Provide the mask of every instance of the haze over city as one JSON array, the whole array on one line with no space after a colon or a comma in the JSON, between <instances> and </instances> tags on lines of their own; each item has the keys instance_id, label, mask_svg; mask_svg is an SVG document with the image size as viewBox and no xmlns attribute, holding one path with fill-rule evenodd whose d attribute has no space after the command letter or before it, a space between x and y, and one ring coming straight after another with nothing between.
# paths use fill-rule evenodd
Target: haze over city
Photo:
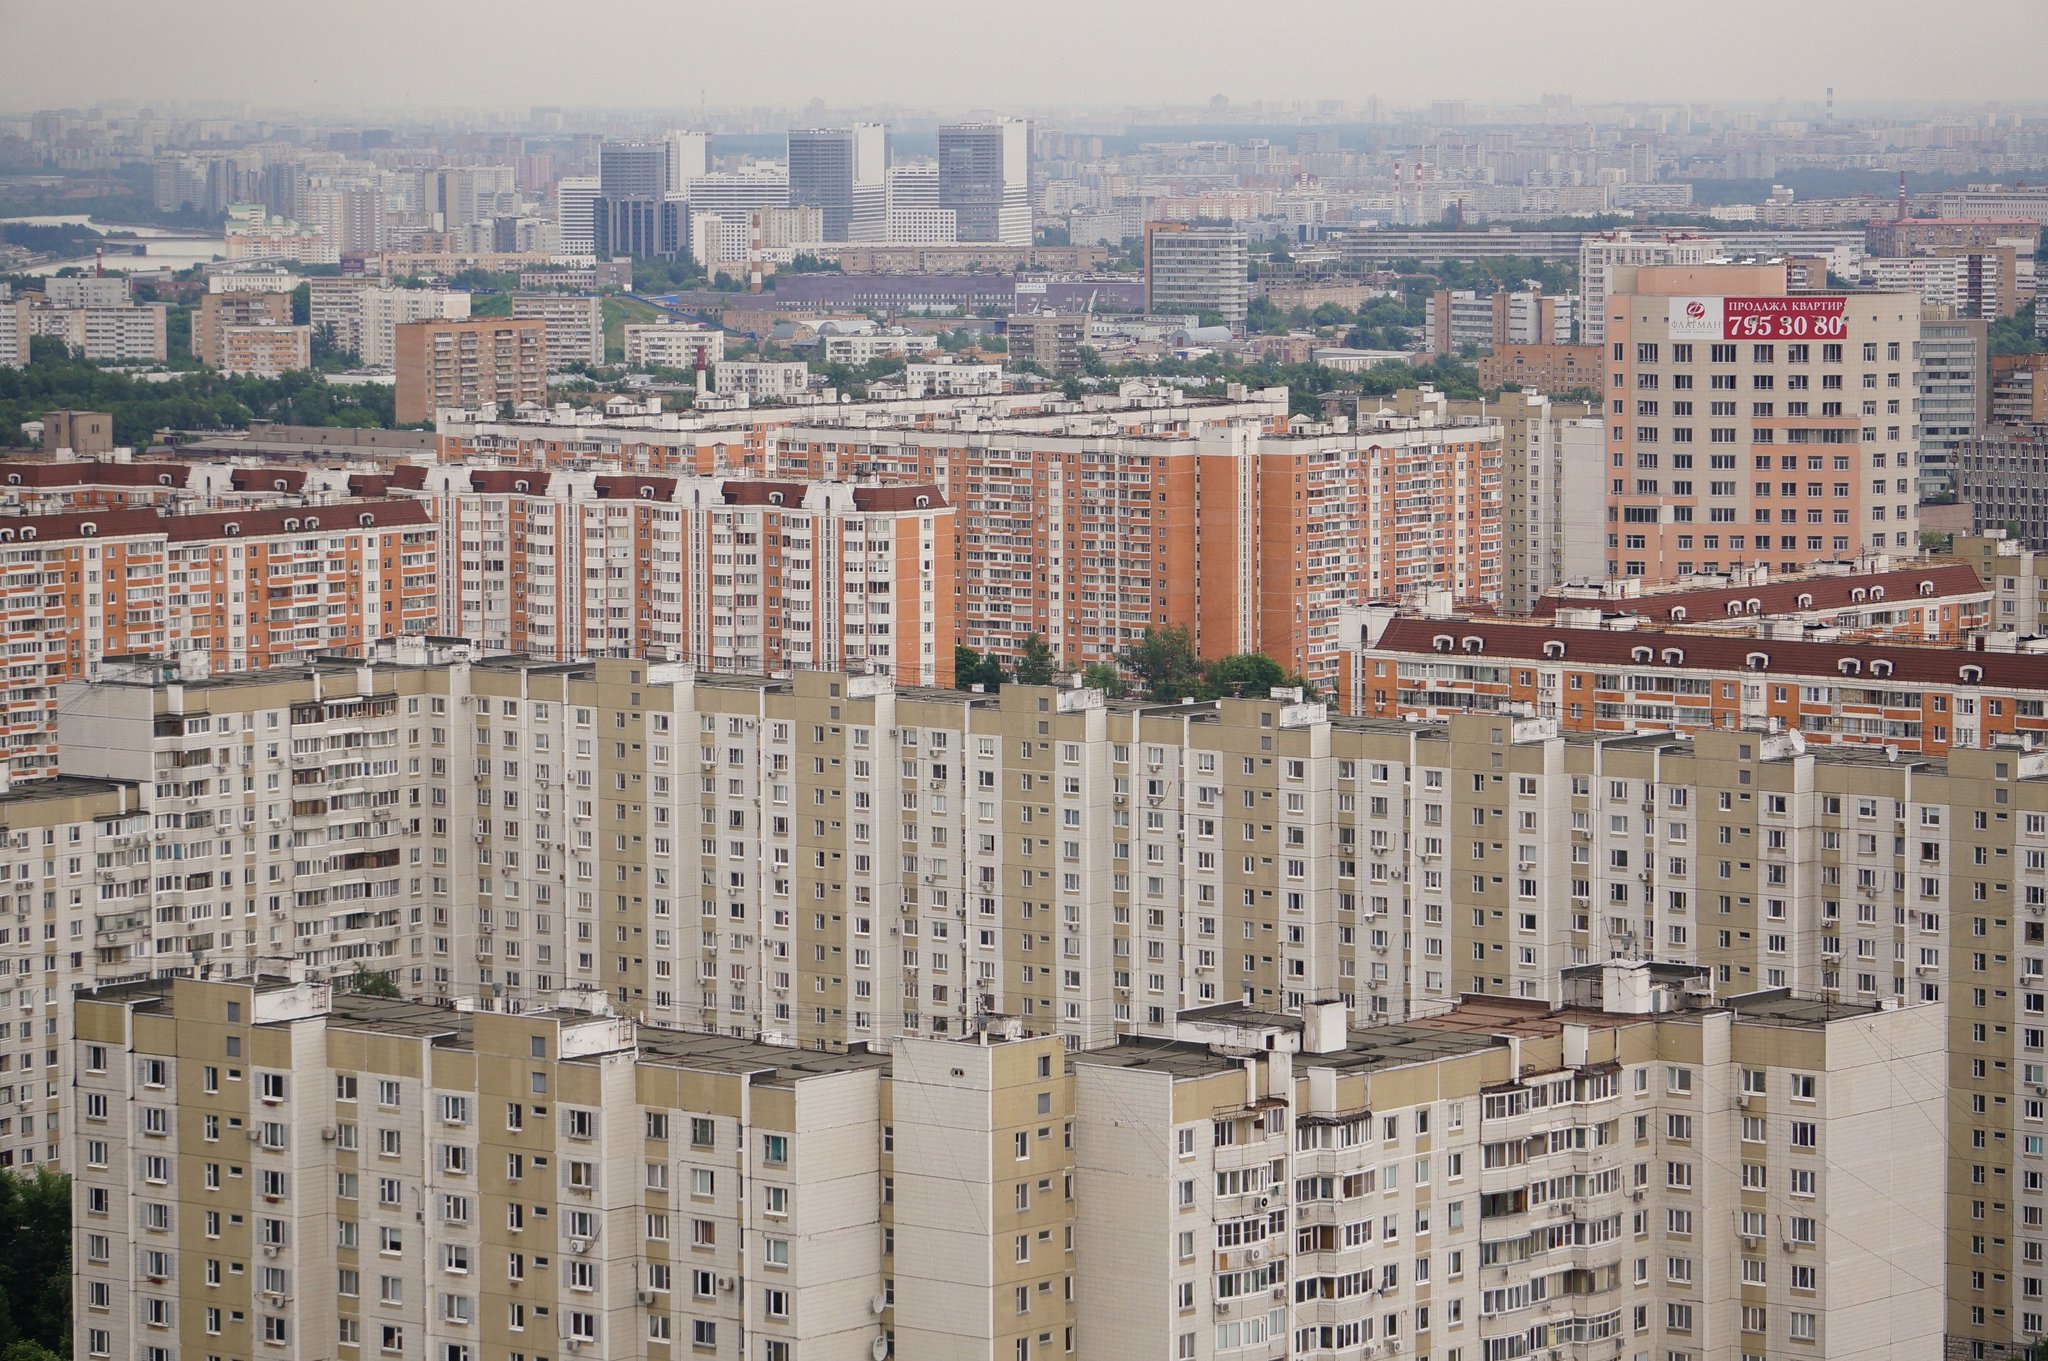
<instances>
[{"instance_id":1,"label":"haze over city","mask_svg":"<svg viewBox=\"0 0 2048 1361\"><path fill-rule=\"evenodd\" d=\"M20 110L107 99L209 103L248 107L374 109L396 119L444 109L517 108L536 102L630 108L888 103L939 110L1198 105L1218 94L1242 103L1341 100L1520 102L1564 92L1583 102L1813 103L1833 83L1847 108L1953 101L2038 101L2048 20L2031 0L1958 0L1932 8L1921 0L1731 0L1693 11L1624 0L1452 0L1424 5L1365 0L1310 0L1274 12L1223 0L1056 0L974 15L945 0L893 0L877 6L790 0L765 10L766 31L728 9L662 0L619 0L576 23L542 0L361 0L341 12L244 0L168 5L149 0L4 0L0 32L21 53L92 41L92 63L24 62L9 71L0 106Z\"/></svg>"}]
</instances>

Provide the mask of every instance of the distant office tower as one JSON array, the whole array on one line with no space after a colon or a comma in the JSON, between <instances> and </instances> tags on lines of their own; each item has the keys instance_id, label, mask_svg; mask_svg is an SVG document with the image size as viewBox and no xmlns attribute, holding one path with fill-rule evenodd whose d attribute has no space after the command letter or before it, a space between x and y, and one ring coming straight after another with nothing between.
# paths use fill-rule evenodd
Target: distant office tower
<instances>
[{"instance_id":1,"label":"distant office tower","mask_svg":"<svg viewBox=\"0 0 2048 1361\"><path fill-rule=\"evenodd\" d=\"M787 135L789 202L795 206L814 206L822 210L824 242L881 239L887 212L886 179L887 129L881 124L859 124L849 128L819 129L791 129Z\"/></svg>"},{"instance_id":2,"label":"distant office tower","mask_svg":"<svg viewBox=\"0 0 2048 1361\"><path fill-rule=\"evenodd\" d=\"M664 138L670 153L669 186L672 191L691 179L708 173L711 168L708 133L676 129L668 132Z\"/></svg>"},{"instance_id":3,"label":"distant office tower","mask_svg":"<svg viewBox=\"0 0 2048 1361\"><path fill-rule=\"evenodd\" d=\"M790 201L790 184L787 174L777 166L754 166L737 172L708 174L689 181L685 187L687 231L679 231L672 250L686 249L701 262L707 259L744 260L749 252L753 214L756 210L786 208ZM712 228L714 219L721 240L715 245L702 237Z\"/></svg>"},{"instance_id":4,"label":"distant office tower","mask_svg":"<svg viewBox=\"0 0 2048 1361\"><path fill-rule=\"evenodd\" d=\"M1246 232L1220 228L1191 228L1179 223L1147 223L1144 252L1145 307L1148 314L1215 311L1233 329L1244 326L1249 298L1249 246Z\"/></svg>"},{"instance_id":5,"label":"distant office tower","mask_svg":"<svg viewBox=\"0 0 2048 1361\"><path fill-rule=\"evenodd\" d=\"M1951 492L1955 450L1963 443L1977 437L1988 413L1990 398L1988 324L1984 319L1951 316L1947 309L1922 309L1921 343L1916 351L1915 380L1919 436L1919 494L1924 498Z\"/></svg>"},{"instance_id":6,"label":"distant office tower","mask_svg":"<svg viewBox=\"0 0 2048 1361\"><path fill-rule=\"evenodd\" d=\"M955 212L959 241L996 241L1013 245L1030 245L1034 236L1028 172L1029 122L1023 119L1002 119L995 122L942 126L938 131L939 207Z\"/></svg>"},{"instance_id":7,"label":"distant office tower","mask_svg":"<svg viewBox=\"0 0 2048 1361\"><path fill-rule=\"evenodd\" d=\"M593 206L593 252L600 257L630 256L649 257L673 252L673 233L664 233L665 204L674 185L671 175L677 153L667 140L606 141L601 147L598 195Z\"/></svg>"},{"instance_id":8,"label":"distant office tower","mask_svg":"<svg viewBox=\"0 0 2048 1361\"><path fill-rule=\"evenodd\" d=\"M939 206L939 168L934 161L892 165L887 173L885 241L928 244L949 244L958 240L956 216L953 211Z\"/></svg>"},{"instance_id":9,"label":"distant office tower","mask_svg":"<svg viewBox=\"0 0 2048 1361\"><path fill-rule=\"evenodd\" d=\"M586 256L594 253L594 226L595 204L600 193L601 181L597 176L565 176L557 184L556 193L560 251L566 255Z\"/></svg>"}]
</instances>

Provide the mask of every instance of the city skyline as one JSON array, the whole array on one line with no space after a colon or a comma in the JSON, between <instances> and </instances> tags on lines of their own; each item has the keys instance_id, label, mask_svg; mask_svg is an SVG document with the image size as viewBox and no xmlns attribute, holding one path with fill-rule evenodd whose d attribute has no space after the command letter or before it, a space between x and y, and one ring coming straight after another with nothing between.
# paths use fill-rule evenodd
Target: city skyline
<instances>
[{"instance_id":1,"label":"city skyline","mask_svg":"<svg viewBox=\"0 0 2048 1361\"><path fill-rule=\"evenodd\" d=\"M545 19L536 6L455 0L423 10L375 0L356 7L348 27L279 22L274 8L228 0L173 11L128 0L93 0L60 8L0 5L0 28L21 51L99 37L90 70L48 61L12 72L0 105L12 111L117 98L142 101L190 99L189 68L204 61L236 70L219 92L255 106L381 108L406 116L493 106L493 87L511 93L516 81L472 91L444 54L461 54L471 70L514 74L532 62L547 67L546 103L662 109L871 100L878 88L864 73L918 56L917 97L949 111L992 112L1063 106L1200 105L1218 94L1233 102L1487 100L1517 103L1566 92L1580 102L1820 103L1831 85L1842 109L1893 103L1901 91L1922 102L2039 101L2035 76L2048 36L2025 0L1973 0L1944 8L1943 24L1917 26L1912 43L1894 41L1925 9L1901 0L1780 7L1744 0L1722 7L1717 23L1689 33L1681 62L1668 58L1665 18L1656 7L1573 0L1532 8L1473 0L1419 10L1324 4L1297 18L1320 36L1269 67L1247 68L1228 26L1236 12L1213 0L1169 6L1144 0L1106 10L1055 0L1034 7L1038 22L1004 33L1006 60L992 69L978 59L974 37L927 0L892 5L889 23L807 0L788 5L786 32L807 37L777 49L772 89L739 75L756 68L696 54L693 19L683 8L626 0L602 27L579 33L550 22L544 48L529 37ZM271 58L296 38L317 41L332 65L326 73ZM1578 68L1591 32L1619 51L1643 51L1650 59ZM1448 72L1397 56L1456 34ZM619 56L613 40L630 33L635 54L674 50L673 77L643 56ZM2037 39L1980 44L1975 37L1990 28ZM621 79L621 63L647 80Z\"/></svg>"}]
</instances>

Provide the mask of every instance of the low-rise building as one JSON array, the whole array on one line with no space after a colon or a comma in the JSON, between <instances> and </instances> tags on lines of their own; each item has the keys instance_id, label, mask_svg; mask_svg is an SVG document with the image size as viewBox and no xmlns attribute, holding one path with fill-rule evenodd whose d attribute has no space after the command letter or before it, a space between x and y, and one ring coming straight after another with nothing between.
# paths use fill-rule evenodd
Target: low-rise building
<instances>
[{"instance_id":1,"label":"low-rise building","mask_svg":"<svg viewBox=\"0 0 2048 1361\"><path fill-rule=\"evenodd\" d=\"M725 334L719 329L679 324L628 324L623 329L624 361L628 367L659 367L675 369L715 368L724 362Z\"/></svg>"},{"instance_id":2,"label":"low-rise building","mask_svg":"<svg viewBox=\"0 0 2048 1361\"><path fill-rule=\"evenodd\" d=\"M801 361L721 361L713 369L713 390L720 395L743 395L751 400L785 400L807 393L810 383L809 366Z\"/></svg>"}]
</instances>

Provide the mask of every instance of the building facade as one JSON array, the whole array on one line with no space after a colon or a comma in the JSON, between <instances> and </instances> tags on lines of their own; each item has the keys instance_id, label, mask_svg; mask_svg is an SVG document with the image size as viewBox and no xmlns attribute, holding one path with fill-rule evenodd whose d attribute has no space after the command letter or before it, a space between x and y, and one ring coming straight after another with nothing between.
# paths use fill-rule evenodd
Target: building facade
<instances>
[{"instance_id":1,"label":"building facade","mask_svg":"<svg viewBox=\"0 0 2048 1361\"><path fill-rule=\"evenodd\" d=\"M432 420L441 407L472 409L490 402L509 409L523 403L540 403L546 399L546 322L539 319L481 318L458 321L424 321L398 324L394 329L394 365L396 377L396 420L401 424Z\"/></svg>"}]
</instances>

